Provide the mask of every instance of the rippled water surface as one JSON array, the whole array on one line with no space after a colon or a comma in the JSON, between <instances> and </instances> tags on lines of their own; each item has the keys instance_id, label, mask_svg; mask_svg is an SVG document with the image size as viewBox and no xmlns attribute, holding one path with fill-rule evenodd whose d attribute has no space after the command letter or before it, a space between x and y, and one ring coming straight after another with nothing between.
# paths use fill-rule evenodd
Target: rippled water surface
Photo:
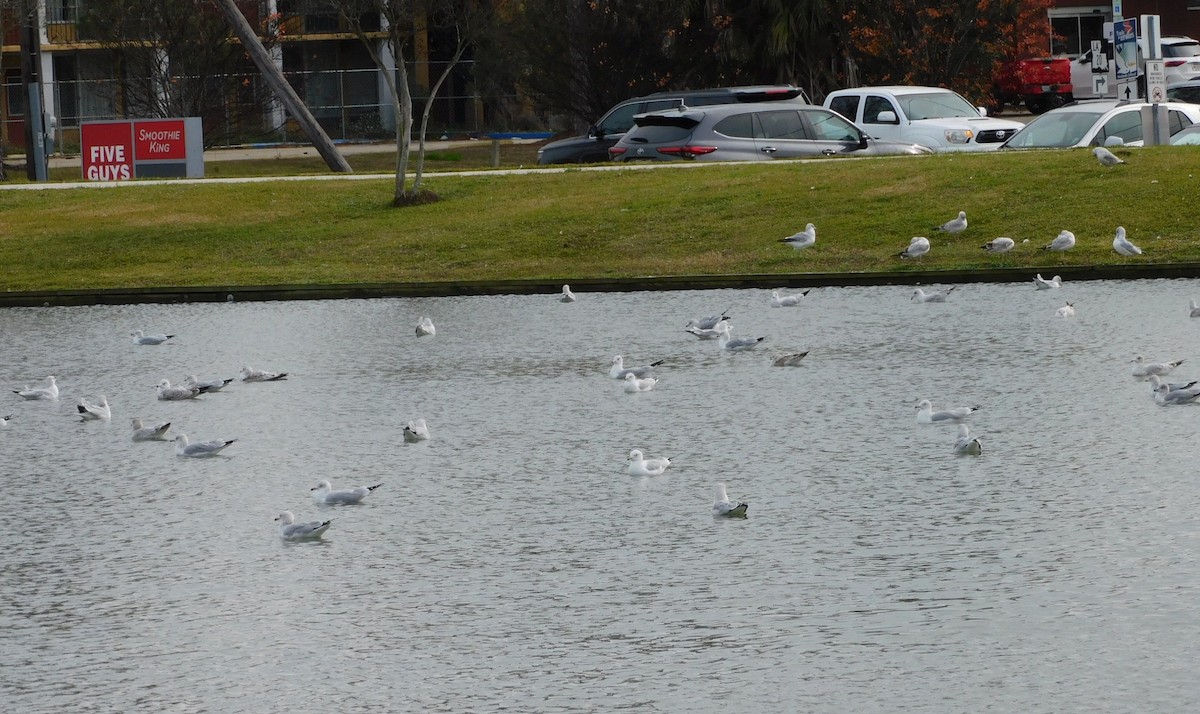
<instances>
[{"instance_id":1,"label":"rippled water surface","mask_svg":"<svg viewBox=\"0 0 1200 714\"><path fill-rule=\"evenodd\" d=\"M1200 321L1187 318L1195 281L1073 282L1054 292L1027 285L963 285L946 304L915 304L901 286L816 289L796 308L772 309L764 290L584 294L572 305L548 295L0 310L0 367L6 390L58 376L59 402L27 402L1 394L0 464L7 504L0 564L0 709L17 712L316 711L962 712L1189 711L1200 705L1195 663L1200 656L1197 407L1159 407L1129 373L1132 356L1187 360L1178 376L1200 378ZM234 376L243 364L292 373L283 383L243 384L188 402L158 402L153 388L162 377ZM130 441L130 417L168 421L194 439L238 438L222 457L182 460L169 444ZM953 456L954 427L918 426L913 406L924 397L938 406L982 405L970 422L986 447L978 459ZM686 320L730 308L736 335L769 337L756 353L728 354L681 331ZM606 372L615 353L634 365L665 358L656 390L629 396ZM283 543L271 519L282 510L334 523L322 543ZM384 482L360 507L317 507L308 492L322 478L341 486ZM675 460L665 476L636 480L624 472L631 447ZM745 521L710 516L714 482L751 505ZM82 423L74 414L77 397L104 394L113 405L112 423ZM400 430L416 416L428 420L432 440L406 446ZM177 335L161 347L134 347L128 334L138 328ZM796 348L812 350L800 368L771 368L770 357ZM427 313L437 324L437 336L417 339L412 328ZM1052 316L1066 299L1077 305L1074 320Z\"/></svg>"}]
</instances>

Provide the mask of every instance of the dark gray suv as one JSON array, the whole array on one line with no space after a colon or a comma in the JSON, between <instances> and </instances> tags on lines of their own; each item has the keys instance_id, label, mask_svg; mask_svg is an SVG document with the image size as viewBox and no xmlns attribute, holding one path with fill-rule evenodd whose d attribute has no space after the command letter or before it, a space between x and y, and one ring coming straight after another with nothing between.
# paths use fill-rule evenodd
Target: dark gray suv
<instances>
[{"instance_id":1,"label":"dark gray suv","mask_svg":"<svg viewBox=\"0 0 1200 714\"><path fill-rule=\"evenodd\" d=\"M761 85L691 90L665 91L629 100L615 106L589 128L588 134L554 141L547 144L538 151L539 165L603 162L609 160L608 150L634 125L633 115L685 106L692 107L740 103L790 101L807 104L809 100L801 88L789 85Z\"/></svg>"}]
</instances>

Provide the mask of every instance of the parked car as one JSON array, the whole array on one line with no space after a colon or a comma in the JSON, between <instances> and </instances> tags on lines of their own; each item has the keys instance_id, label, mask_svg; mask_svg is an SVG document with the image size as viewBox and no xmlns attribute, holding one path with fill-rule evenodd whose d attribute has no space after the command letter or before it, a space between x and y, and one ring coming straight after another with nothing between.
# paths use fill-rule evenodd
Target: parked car
<instances>
[{"instance_id":1,"label":"parked car","mask_svg":"<svg viewBox=\"0 0 1200 714\"><path fill-rule=\"evenodd\" d=\"M1168 85L1200 77L1200 42L1188 36L1165 36L1160 39L1165 77ZM1106 56L1100 58L1099 63L1102 69L1099 73L1106 77L1104 93L1096 94L1093 84L1093 64L1090 49L1071 62L1073 93L1075 99L1106 98L1117 98L1119 87L1115 73L1116 63L1111 61L1113 46L1110 41L1104 41ZM1138 96L1145 96L1144 69L1146 50L1143 38L1138 44L1138 58L1139 76L1137 82Z\"/></svg>"},{"instance_id":2,"label":"parked car","mask_svg":"<svg viewBox=\"0 0 1200 714\"><path fill-rule=\"evenodd\" d=\"M1171 101L1184 102L1196 104L1200 104L1200 79L1195 79L1182 82L1170 83L1167 87L1167 99Z\"/></svg>"},{"instance_id":3,"label":"parked car","mask_svg":"<svg viewBox=\"0 0 1200 714\"><path fill-rule=\"evenodd\" d=\"M538 150L539 165L608 161L608 151L633 125L633 117L638 114L683 106L696 107L733 103L788 102L807 104L809 100L801 88L789 85L766 86L761 85L661 92L625 101L613 107L589 129L587 134L549 142Z\"/></svg>"},{"instance_id":4,"label":"parked car","mask_svg":"<svg viewBox=\"0 0 1200 714\"><path fill-rule=\"evenodd\" d=\"M993 150L1024 126L1020 122L986 117L986 109L973 106L962 96L946 88L914 86L881 86L837 90L826 96L824 106L835 111L864 129L874 138L927 146L937 152Z\"/></svg>"},{"instance_id":5,"label":"parked car","mask_svg":"<svg viewBox=\"0 0 1200 714\"><path fill-rule=\"evenodd\" d=\"M1173 135L1170 140L1170 145L1177 145L1200 146L1200 123L1186 128Z\"/></svg>"},{"instance_id":6,"label":"parked car","mask_svg":"<svg viewBox=\"0 0 1200 714\"><path fill-rule=\"evenodd\" d=\"M831 110L812 105L786 106L779 104L745 104L691 108L687 107L635 116L635 127L625 134L609 152L612 160L617 162L694 160L699 161L746 161L828 156L848 156L932 153L930 149L915 144L873 139L859 128Z\"/></svg>"},{"instance_id":7,"label":"parked car","mask_svg":"<svg viewBox=\"0 0 1200 714\"><path fill-rule=\"evenodd\" d=\"M1144 102L1122 102L1115 100L1096 100L1074 103L1047 112L1033 119L1024 129L1004 143L1003 148L1010 149L1087 147L1119 145L1142 146L1143 140L1141 109L1150 105ZM1172 136L1185 128L1200 121L1200 105L1172 102L1159 104L1168 111L1168 132Z\"/></svg>"},{"instance_id":8,"label":"parked car","mask_svg":"<svg viewBox=\"0 0 1200 714\"><path fill-rule=\"evenodd\" d=\"M1071 62L1066 56L1033 58L1004 62L993 81L991 110L994 115L1000 113L1006 104L1017 105L1023 102L1030 113L1039 114L1073 101L1073 86L1071 82Z\"/></svg>"},{"instance_id":9,"label":"parked car","mask_svg":"<svg viewBox=\"0 0 1200 714\"><path fill-rule=\"evenodd\" d=\"M1161 38L1162 54L1164 61L1164 68L1167 84L1200 78L1200 41L1187 36L1166 36Z\"/></svg>"}]
</instances>

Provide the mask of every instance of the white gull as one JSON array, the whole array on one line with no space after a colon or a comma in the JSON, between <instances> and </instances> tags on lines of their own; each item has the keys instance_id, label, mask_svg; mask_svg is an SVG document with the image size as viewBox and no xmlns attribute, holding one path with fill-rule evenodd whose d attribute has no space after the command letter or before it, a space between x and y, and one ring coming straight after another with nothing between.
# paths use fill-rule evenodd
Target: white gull
<instances>
[{"instance_id":1,"label":"white gull","mask_svg":"<svg viewBox=\"0 0 1200 714\"><path fill-rule=\"evenodd\" d=\"M295 515L289 511L283 511L274 520L280 523L279 530L280 535L283 539L292 541L320 539L323 534L332 525L332 519L321 522L316 521L304 523L295 523Z\"/></svg>"},{"instance_id":2,"label":"white gull","mask_svg":"<svg viewBox=\"0 0 1200 714\"><path fill-rule=\"evenodd\" d=\"M916 408L918 409L917 420L919 424L946 424L959 422L981 408L978 406L960 407L944 410L934 411L930 400L920 400Z\"/></svg>"},{"instance_id":3,"label":"white gull","mask_svg":"<svg viewBox=\"0 0 1200 714\"><path fill-rule=\"evenodd\" d=\"M361 503L363 499L373 491L383 485L382 483L371 486L361 486L348 489L334 490L329 480L321 480L318 485L310 490L316 503L328 505L351 505Z\"/></svg>"}]
</instances>

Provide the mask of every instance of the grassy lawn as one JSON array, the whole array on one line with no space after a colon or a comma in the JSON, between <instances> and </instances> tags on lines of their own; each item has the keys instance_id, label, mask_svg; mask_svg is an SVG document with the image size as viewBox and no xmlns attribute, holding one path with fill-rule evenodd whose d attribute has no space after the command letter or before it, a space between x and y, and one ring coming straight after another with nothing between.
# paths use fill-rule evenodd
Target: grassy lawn
<instances>
[{"instance_id":1,"label":"grassy lawn","mask_svg":"<svg viewBox=\"0 0 1200 714\"><path fill-rule=\"evenodd\" d=\"M1200 148L1157 147L1121 151L1128 165L1103 168L1087 150L865 159L660 170L577 171L476 177L434 176L425 185L442 197L437 203L400 209L391 207L391 180L266 182L0 192L0 281L6 291L119 287L276 285L532 279L563 280L657 276L955 270L1018 268L1050 272L1070 266L1200 263L1200 224L1195 203L1200 195ZM327 174L319 158L208 163L209 177ZM427 161L426 172L488 167L491 150L484 145L446 152ZM811 221L818 227L817 246L799 253L778 241ZM1111 250L1115 226L1122 224L1146 255L1126 259ZM393 157L385 154L350 157L358 173L391 172ZM928 257L909 262L896 257L914 235L928 235L933 246ZM508 166L536 164L534 145L504 146L501 160ZM1064 228L1078 235L1078 247L1061 255L1039 250ZM965 209L971 227L952 237L930 230ZM988 255L979 246L1002 234L1018 241L1010 254Z\"/></svg>"}]
</instances>

